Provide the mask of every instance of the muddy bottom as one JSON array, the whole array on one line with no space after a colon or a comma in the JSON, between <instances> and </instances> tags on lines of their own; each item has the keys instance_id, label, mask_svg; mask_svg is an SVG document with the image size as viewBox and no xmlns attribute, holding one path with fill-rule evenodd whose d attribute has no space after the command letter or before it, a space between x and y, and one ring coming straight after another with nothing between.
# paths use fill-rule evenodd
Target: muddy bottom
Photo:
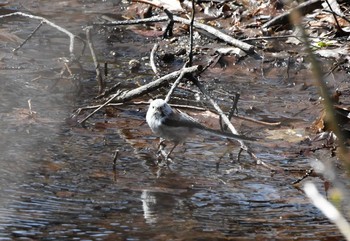
<instances>
[{"instance_id":1,"label":"muddy bottom","mask_svg":"<svg viewBox=\"0 0 350 241\"><path fill-rule=\"evenodd\" d=\"M135 103L102 110L88 120L85 127L76 124L74 113L78 108L94 104L93 98L98 92L92 59L87 55L82 58L84 73L77 76L82 88L76 88L75 78L58 77L62 67L58 58L66 56L68 49L68 38L47 27L23 47L18 55L13 55L11 51L18 43L2 43L2 79L0 113L0 240L263 240L339 240L343 238L334 226L309 201L302 191L291 184L305 173L279 171L275 172L255 163L245 151L238 162L239 143L208 136L194 138L175 149L172 163L168 167L156 165L156 153L157 139L151 132L145 122L145 114L148 107L146 98L141 99L144 103ZM273 68L266 63L264 76L257 69L261 62L249 56L243 63L225 68L217 66L210 69L201 80L220 91L217 97L224 109L230 109L229 103L220 100L221 91L240 92L239 115L272 123L281 122L280 126L267 126L240 119L234 119L235 125L240 132L263 139L250 144L257 156L269 164L282 168L308 170L311 162L330 153L308 156L300 155L300 150L305 147L300 141L313 134L305 130L319 114L321 106L317 101L318 95L316 87L300 88L305 82L312 83L308 70L296 69L294 75L287 79L283 74L284 68ZM149 52L157 38L142 37L132 30L122 28L114 31L122 33L119 40L109 44L104 41L106 31L96 38L96 49L100 50L99 58L110 62L112 67L108 84L112 85L117 81L123 81L124 86L144 83L152 80L152 72L146 63ZM112 1L81 3L75 2L49 3L29 1L24 5L35 14L41 14L76 33L82 33L81 26L113 8L116 13L125 7ZM24 39L35 27L37 23L20 18L2 20L6 30ZM138 72L130 72L128 65L130 59L146 59ZM307 179L316 183L320 191L325 195L324 181L316 176ZM339 82L332 85L343 87L345 76L339 76ZM90 111L83 111L77 118L82 119ZM206 61L205 57L198 57L197 62ZM117 150L118 155L114 166L113 159ZM182 95L185 88L176 93ZM133 46L127 46L132 40Z\"/></svg>"}]
</instances>

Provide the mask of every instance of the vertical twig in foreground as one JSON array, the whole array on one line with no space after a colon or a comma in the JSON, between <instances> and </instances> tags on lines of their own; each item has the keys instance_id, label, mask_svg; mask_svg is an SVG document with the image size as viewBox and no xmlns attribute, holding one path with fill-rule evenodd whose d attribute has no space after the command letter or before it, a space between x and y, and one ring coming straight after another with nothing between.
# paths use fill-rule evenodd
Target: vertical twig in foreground
<instances>
[{"instance_id":1,"label":"vertical twig in foreground","mask_svg":"<svg viewBox=\"0 0 350 241\"><path fill-rule=\"evenodd\" d=\"M293 11L290 16L291 16L291 20L295 26L299 28L301 32L304 43L305 48L310 60L312 67L314 78L316 84L319 88L320 95L324 100L323 102L325 110L326 115L325 119L330 123L332 131L334 132L338 139L338 143L340 151L340 158L346 166L348 171L350 168L350 162L349 153L347 149L344 144L344 137L339 127L330 93L329 92L328 87L323 78L323 73L321 67L314 54L310 46L311 46L305 30L300 22L302 18L299 11Z\"/></svg>"},{"instance_id":2,"label":"vertical twig in foreground","mask_svg":"<svg viewBox=\"0 0 350 241\"><path fill-rule=\"evenodd\" d=\"M350 168L350 163L349 152L345 145L345 139L339 127L338 122L332 100L326 83L324 80L324 74L318 61L310 46L311 46L305 30L301 23L302 19L300 11L292 11L290 17L294 26L298 27L302 35L302 38L304 42L304 46L310 60L312 67L312 72L314 76L315 86L319 86L319 93L322 98L326 116L325 119L330 125L332 131L334 132L338 139L339 157L349 172ZM336 225L345 238L350 241L350 226L347 221L334 206L329 203L323 196L319 194L313 183L305 183L304 190L315 206L322 211L329 220L336 224ZM332 163L326 161L327 165L326 172L330 173L333 180L331 181L336 183L337 174L334 169ZM347 190L342 187L343 193L347 194Z\"/></svg>"},{"instance_id":3,"label":"vertical twig in foreground","mask_svg":"<svg viewBox=\"0 0 350 241\"><path fill-rule=\"evenodd\" d=\"M316 187L313 183L309 182L307 182L304 186L304 190L306 194L311 200L314 205L320 210L321 210L326 217L337 226L340 231L348 241L350 241L350 226L348 222L347 221L337 209L327 200L319 193Z\"/></svg>"}]
</instances>

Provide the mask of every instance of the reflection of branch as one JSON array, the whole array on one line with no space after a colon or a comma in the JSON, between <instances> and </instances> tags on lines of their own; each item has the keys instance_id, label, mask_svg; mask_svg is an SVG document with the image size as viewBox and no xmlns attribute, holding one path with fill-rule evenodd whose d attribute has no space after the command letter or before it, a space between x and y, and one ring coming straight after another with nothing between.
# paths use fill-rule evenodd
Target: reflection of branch
<instances>
[{"instance_id":1,"label":"reflection of branch","mask_svg":"<svg viewBox=\"0 0 350 241\"><path fill-rule=\"evenodd\" d=\"M58 30L64 33L69 36L70 40L69 51L72 57L73 55L74 57L74 44L75 38L77 38L81 40L85 45L85 42L79 37L75 35L66 29L50 21L45 18L38 16L33 15L21 12L15 12L13 13L12 13L4 15L0 15L0 19L7 17L16 16L20 16L27 17L33 19L39 20L43 23L45 23Z\"/></svg>"},{"instance_id":2,"label":"reflection of branch","mask_svg":"<svg viewBox=\"0 0 350 241\"><path fill-rule=\"evenodd\" d=\"M350 226L346 219L342 216L340 212L328 201L319 193L316 187L313 183L309 182L307 182L304 186L304 190L306 194L311 200L316 207L323 212L324 215L337 226L340 231L348 241L350 241Z\"/></svg>"}]
</instances>

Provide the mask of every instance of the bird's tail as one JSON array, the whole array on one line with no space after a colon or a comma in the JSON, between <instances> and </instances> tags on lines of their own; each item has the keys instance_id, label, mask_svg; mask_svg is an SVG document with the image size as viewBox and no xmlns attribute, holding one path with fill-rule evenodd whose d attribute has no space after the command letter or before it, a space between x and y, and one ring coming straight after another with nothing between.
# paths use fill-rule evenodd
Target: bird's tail
<instances>
[{"instance_id":1,"label":"bird's tail","mask_svg":"<svg viewBox=\"0 0 350 241\"><path fill-rule=\"evenodd\" d=\"M234 133L222 132L223 131L213 129L205 128L205 131L210 134L221 137L225 137L227 138L239 140L251 141L255 141L258 139L250 137L249 137L242 135L232 134Z\"/></svg>"}]
</instances>

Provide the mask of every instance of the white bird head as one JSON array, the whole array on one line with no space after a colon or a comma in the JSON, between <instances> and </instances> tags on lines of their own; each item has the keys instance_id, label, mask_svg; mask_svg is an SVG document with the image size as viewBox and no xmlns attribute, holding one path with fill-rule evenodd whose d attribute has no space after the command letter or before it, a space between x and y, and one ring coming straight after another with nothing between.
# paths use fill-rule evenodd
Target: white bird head
<instances>
[{"instance_id":1,"label":"white bird head","mask_svg":"<svg viewBox=\"0 0 350 241\"><path fill-rule=\"evenodd\" d=\"M170 106L162 99L156 99L151 102L148 110L147 115L155 115L159 117L163 117L168 116L173 112Z\"/></svg>"}]
</instances>

